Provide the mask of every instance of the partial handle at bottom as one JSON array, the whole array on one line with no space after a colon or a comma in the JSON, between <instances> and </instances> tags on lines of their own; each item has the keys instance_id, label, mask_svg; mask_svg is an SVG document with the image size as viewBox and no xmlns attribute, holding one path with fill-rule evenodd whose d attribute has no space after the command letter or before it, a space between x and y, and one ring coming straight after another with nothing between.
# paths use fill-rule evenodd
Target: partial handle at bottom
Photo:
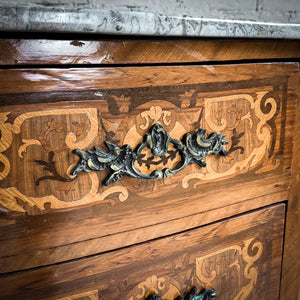
<instances>
[{"instance_id":1,"label":"partial handle at bottom","mask_svg":"<svg viewBox=\"0 0 300 300\"><path fill-rule=\"evenodd\" d=\"M194 285L191 290L185 297L181 296L181 295L175 298L174 300L210 300L214 298L217 298L217 295L214 288L207 289L203 288L200 292L198 296L197 293L197 289ZM163 300L163 299L159 297L156 293L153 293L146 298L146 300Z\"/></svg>"}]
</instances>

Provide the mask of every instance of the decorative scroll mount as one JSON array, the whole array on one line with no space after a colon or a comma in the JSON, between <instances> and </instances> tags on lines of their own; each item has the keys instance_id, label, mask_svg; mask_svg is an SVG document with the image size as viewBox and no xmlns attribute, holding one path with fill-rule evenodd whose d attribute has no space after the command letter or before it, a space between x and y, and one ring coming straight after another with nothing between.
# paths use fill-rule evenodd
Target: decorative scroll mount
<instances>
[{"instance_id":1,"label":"decorative scroll mount","mask_svg":"<svg viewBox=\"0 0 300 300\"><path fill-rule=\"evenodd\" d=\"M212 300L212 299L217 297L217 295L214 288L207 289L203 288L200 292L198 296L197 293L197 289L194 285L191 290L185 297L181 296L181 295L175 298L175 300ZM163 300L155 293L153 293L146 298L146 300Z\"/></svg>"},{"instance_id":2,"label":"decorative scroll mount","mask_svg":"<svg viewBox=\"0 0 300 300\"><path fill-rule=\"evenodd\" d=\"M206 129L200 129L193 135L190 133L185 134L181 141L171 138L169 134L164 130L161 124L155 124L150 128L149 133L145 134L143 142L133 151L129 145L124 145L120 147L114 144L107 142L105 144L109 152L102 151L99 147L95 147L94 151L89 150L85 151L77 149L73 151L81 158L78 163L71 171L71 175L76 175L82 171L89 172L100 171L110 167L111 173L104 179L104 185L108 185L119 180L124 176L142 179L160 179L172 176L176 174L185 168L189 164L195 163L202 167L206 167L205 157L210 154L218 154L226 156L227 152L222 146L229 143L223 140L225 134L212 133L207 139L205 137L206 133ZM156 170L148 175L143 174L136 170L134 164L145 147L151 148L153 155L161 157L167 153L170 142L179 152L182 159L182 163L178 168L174 169L165 168L162 170Z\"/></svg>"}]
</instances>

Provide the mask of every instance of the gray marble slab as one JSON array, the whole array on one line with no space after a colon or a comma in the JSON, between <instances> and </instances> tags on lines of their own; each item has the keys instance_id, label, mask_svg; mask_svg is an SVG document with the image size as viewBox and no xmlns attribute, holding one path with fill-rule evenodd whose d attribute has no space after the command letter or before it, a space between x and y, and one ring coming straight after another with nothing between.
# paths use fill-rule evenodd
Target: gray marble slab
<instances>
[{"instance_id":1,"label":"gray marble slab","mask_svg":"<svg viewBox=\"0 0 300 300\"><path fill-rule=\"evenodd\" d=\"M0 31L27 31L50 32L89 33L128 35L169 36L204 37L221 37L244 38L285 38L296 39L300 38L300 24L288 23L276 23L260 22L245 20L227 20L191 17L185 16L173 16L162 14L149 12L91 9L85 9L78 8L68 9L60 7L35 6L5 5L0 5Z\"/></svg>"}]
</instances>

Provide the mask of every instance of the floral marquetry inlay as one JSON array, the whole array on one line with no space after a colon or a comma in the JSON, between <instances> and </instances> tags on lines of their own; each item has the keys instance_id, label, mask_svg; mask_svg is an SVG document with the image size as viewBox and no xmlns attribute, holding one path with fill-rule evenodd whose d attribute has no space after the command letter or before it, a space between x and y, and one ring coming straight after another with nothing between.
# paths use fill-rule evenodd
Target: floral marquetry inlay
<instances>
[{"instance_id":1,"label":"floral marquetry inlay","mask_svg":"<svg viewBox=\"0 0 300 300\"><path fill-rule=\"evenodd\" d=\"M190 179L211 180L234 176L238 174L245 173L256 167L271 154L274 159L275 153L270 153L272 143L278 142L274 140L274 131L269 122L275 115L278 109L276 101L268 91L259 92L254 96L246 94L239 94L230 96L211 98L205 99L205 122L208 128L214 131L221 132L225 132L230 139L228 151L229 157L223 158L223 165L221 166L212 161L210 157L207 158L208 163L205 172L194 172L184 177L182 183L183 187L188 188ZM279 167L279 161L275 159L269 160L264 165L264 169L273 170Z\"/></svg>"},{"instance_id":2,"label":"floral marquetry inlay","mask_svg":"<svg viewBox=\"0 0 300 300\"><path fill-rule=\"evenodd\" d=\"M233 300L245 300L251 292L257 282L258 272L255 262L261 257L263 250L263 244L260 242L253 239L245 240L242 245L235 245L213 252L208 255L196 258L196 275L200 281L202 283L206 286L219 286L223 277L229 280L230 276L235 277L242 277L239 280L241 287L234 295L232 289L230 290L231 296ZM241 284L245 281L244 285Z\"/></svg>"},{"instance_id":3,"label":"floral marquetry inlay","mask_svg":"<svg viewBox=\"0 0 300 300\"><path fill-rule=\"evenodd\" d=\"M85 194L79 193L79 182L69 174L74 162L65 161L66 155L76 148L83 149L89 146L99 134L98 119L97 109L91 108L87 109L70 109L48 110L22 114L17 117L12 124L6 122L8 113L1 113L0 118L1 139L0 148L2 152L14 146L13 139L15 134L20 134L26 137L21 139L22 144L16 149L19 164L29 165L37 171L33 174L25 174L22 181L26 180L28 184L24 188L35 191L45 182L51 182L53 189L53 194L47 195L40 197L32 196L23 191L24 187L13 186L5 188L1 184L0 195L0 204L7 209L11 211L24 212L31 214L40 213L49 209L69 208L98 201L104 201L111 194L118 193L120 202L126 200L128 196L128 192L126 188L118 187L111 187L99 193L99 186L100 184L98 176L94 174L88 174L88 181L89 185L85 187ZM5 154L1 153L0 159L4 167L0 174L2 181L11 174L11 178L15 177L16 168L11 169L11 163ZM22 129L27 128L26 132L32 125L32 123L36 120L40 130L36 134L35 138L27 138L27 135L23 133ZM69 197L73 201L67 201L69 195ZM84 126L79 123L88 124ZM56 120L60 119L60 124ZM40 147L38 152L36 147ZM38 158L48 157L44 159ZM78 192L74 192L75 188ZM58 196L62 193L61 197Z\"/></svg>"},{"instance_id":4,"label":"floral marquetry inlay","mask_svg":"<svg viewBox=\"0 0 300 300\"><path fill-rule=\"evenodd\" d=\"M255 291L256 284L263 267L258 261L262 256L264 249L263 244L254 237L249 239L220 249L215 251L213 250L208 254L197 257L197 253L184 254L183 257L172 257L171 263L165 263L165 267L169 267L170 274L159 277L155 275L150 276L140 283L132 290L128 294L129 300L138 300L145 299L152 293L158 294L160 298L173 300L184 291L188 291L193 286L197 286L208 289L215 288L219 297L223 299L242 300L246 300L251 293ZM176 268L176 259L182 259L182 264Z\"/></svg>"},{"instance_id":5,"label":"floral marquetry inlay","mask_svg":"<svg viewBox=\"0 0 300 300\"><path fill-rule=\"evenodd\" d=\"M139 126L142 130L146 130L150 127L150 123L156 123L160 122L163 125L170 125L171 122L172 121L167 118L171 116L171 111L164 111L161 106L157 105L158 106L151 106L149 110L147 111L142 112L140 115L145 119L146 123Z\"/></svg>"},{"instance_id":6,"label":"floral marquetry inlay","mask_svg":"<svg viewBox=\"0 0 300 300\"><path fill-rule=\"evenodd\" d=\"M128 299L131 300L142 300L146 299L147 296L153 293L160 294L163 299L173 299L175 294L176 295L180 295L180 291L178 290L177 286L181 285L180 284L171 278L167 276L163 277L157 277L156 275L152 275L154 276L149 277L144 281L137 285L137 287L132 291L128 294Z\"/></svg>"}]
</instances>

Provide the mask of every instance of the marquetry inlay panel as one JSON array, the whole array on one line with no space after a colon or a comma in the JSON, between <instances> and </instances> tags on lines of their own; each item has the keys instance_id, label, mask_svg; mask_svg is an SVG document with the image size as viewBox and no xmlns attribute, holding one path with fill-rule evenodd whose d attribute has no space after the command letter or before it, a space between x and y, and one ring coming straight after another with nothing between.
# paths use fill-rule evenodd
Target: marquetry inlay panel
<instances>
[{"instance_id":1,"label":"marquetry inlay panel","mask_svg":"<svg viewBox=\"0 0 300 300\"><path fill-rule=\"evenodd\" d=\"M112 205L126 201L131 193L144 197L162 196L176 187L183 190L200 187L207 183L228 179L251 172L252 176L273 172L282 172L282 153L285 131L284 127L286 99L286 91L284 83L269 83L264 81L248 87L247 92L240 86L240 82L234 83L231 90L210 92L204 92L201 84L185 87L178 87L176 92L170 94L166 86L167 97L156 87L149 88L142 101L139 89L125 90L118 94L107 93L101 101L101 106L94 102L75 103L72 108L66 108L62 103L56 109L51 105L27 106L25 113L15 113L7 107L5 111L0 113L0 160L1 164L0 175L0 203L3 210L19 213L38 214L51 210L77 207L81 205L93 203L108 203ZM194 132L200 128L205 128L209 134L214 131L226 134L228 157L207 156L207 167L201 168L196 165L190 165L179 174L163 180L150 180L123 178L121 182L105 187L102 182L108 172L80 174L76 177L69 175L79 158L71 150L78 149L82 150L91 149L96 145L104 148L103 142L107 141L120 146L126 144L134 148L141 142L151 126L156 123L161 124L171 137L179 140L188 132ZM156 157L145 148L134 165L140 173L149 174L155 169L172 168L179 164L181 158L177 150L171 146L164 157Z\"/></svg>"}]
</instances>

